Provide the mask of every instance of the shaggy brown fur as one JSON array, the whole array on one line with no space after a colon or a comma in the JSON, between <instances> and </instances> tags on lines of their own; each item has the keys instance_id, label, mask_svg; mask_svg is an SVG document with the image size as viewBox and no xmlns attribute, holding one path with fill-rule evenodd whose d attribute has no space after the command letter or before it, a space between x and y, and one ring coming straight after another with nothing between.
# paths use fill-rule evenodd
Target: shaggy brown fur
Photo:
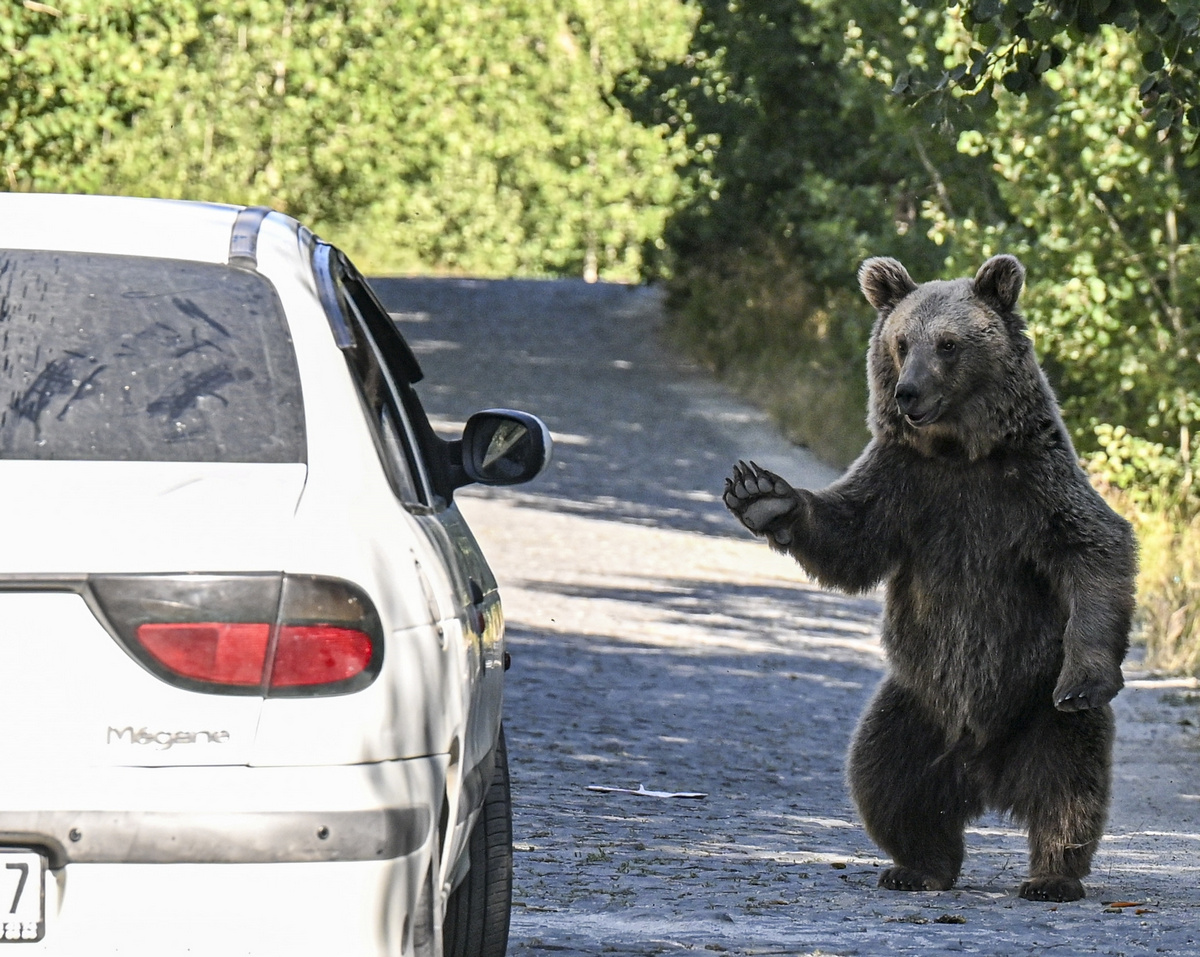
<instances>
[{"instance_id":1,"label":"shaggy brown fur","mask_svg":"<svg viewBox=\"0 0 1200 957\"><path fill-rule=\"evenodd\" d=\"M1010 255L986 261L974 278L916 284L895 259L870 259L860 268L860 286L878 314L869 346L871 443L843 477L822 491L797 490L767 470L740 462L726 485L725 503L746 526L795 559L824 585L854 592L887 583L882 639L891 668L860 720L848 758L848 782L869 834L896 862L881 875L880 885L897 890L942 890L953 886L963 864L965 824L988 808L1006 812L1029 829L1030 875L1019 891L1027 899L1061 901L1079 898L1108 813L1114 721L1109 702L1120 689L1133 605L1136 550L1129 525L1106 505L1084 475L1015 305L1024 282L1024 267Z\"/></svg>"}]
</instances>

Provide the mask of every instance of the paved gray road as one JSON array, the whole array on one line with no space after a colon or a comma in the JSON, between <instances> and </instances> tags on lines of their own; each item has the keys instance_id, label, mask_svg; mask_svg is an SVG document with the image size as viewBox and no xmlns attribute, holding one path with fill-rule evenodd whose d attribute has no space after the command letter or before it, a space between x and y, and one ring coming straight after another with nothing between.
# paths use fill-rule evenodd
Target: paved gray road
<instances>
[{"instance_id":1,"label":"paved gray road","mask_svg":"<svg viewBox=\"0 0 1200 957\"><path fill-rule=\"evenodd\" d=\"M1000 819L984 819L969 835L969 857L958 888L945 893L897 894L875 888L881 858L860 827L842 784L842 759L856 716L883 670L877 643L878 601L822 593L793 566L736 528L717 498L731 461L749 455L800 484L821 485L834 473L781 441L759 414L735 401L657 344L658 301L647 291L568 283L396 280L376 284L430 373L422 394L433 416L451 430L479 407L515 405L541 414L559 439L551 472L531 486L501 493L465 492L459 500L502 579L514 663L505 700L515 799L516 887L510 954L633 955L693 951L738 954L1200 954L1200 697L1193 684L1165 682L1130 670L1131 686L1118 698L1119 740L1113 817L1084 901L1056 906L1024 902L1014 895L1027 863L1023 837ZM703 793L705 798L665 798L588 790L590 786L638 788Z\"/></svg>"}]
</instances>

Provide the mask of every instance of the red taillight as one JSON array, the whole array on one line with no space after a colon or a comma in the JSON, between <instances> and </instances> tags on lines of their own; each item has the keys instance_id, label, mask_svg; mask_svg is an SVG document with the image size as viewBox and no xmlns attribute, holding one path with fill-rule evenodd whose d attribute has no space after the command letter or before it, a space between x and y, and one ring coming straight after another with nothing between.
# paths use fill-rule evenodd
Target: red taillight
<instances>
[{"instance_id":1,"label":"red taillight","mask_svg":"<svg viewBox=\"0 0 1200 957\"><path fill-rule=\"evenodd\" d=\"M271 688L310 686L345 681L363 672L370 664L373 654L373 643L368 635L359 630L326 625L281 626L269 684Z\"/></svg>"},{"instance_id":2,"label":"red taillight","mask_svg":"<svg viewBox=\"0 0 1200 957\"><path fill-rule=\"evenodd\" d=\"M136 632L138 642L162 665L180 676L206 682L257 687L261 685L271 630L270 623L238 623L204 622L190 623L166 622L140 624Z\"/></svg>"},{"instance_id":3,"label":"red taillight","mask_svg":"<svg viewBox=\"0 0 1200 957\"><path fill-rule=\"evenodd\" d=\"M261 686L270 639L271 625L266 623L144 623L137 628L137 639L156 661L171 671L186 678L226 685ZM281 626L267 687L276 688L322 685L345 681L363 672L371 662L374 648L370 636L356 629L317 624L316 625Z\"/></svg>"},{"instance_id":4,"label":"red taillight","mask_svg":"<svg viewBox=\"0 0 1200 957\"><path fill-rule=\"evenodd\" d=\"M97 613L134 657L165 681L194 690L214 693L302 696L350 693L368 686L380 671L383 649L381 624L370 598L359 588L342 580L316 576L268 575L162 575L93 577L89 582Z\"/></svg>"}]
</instances>

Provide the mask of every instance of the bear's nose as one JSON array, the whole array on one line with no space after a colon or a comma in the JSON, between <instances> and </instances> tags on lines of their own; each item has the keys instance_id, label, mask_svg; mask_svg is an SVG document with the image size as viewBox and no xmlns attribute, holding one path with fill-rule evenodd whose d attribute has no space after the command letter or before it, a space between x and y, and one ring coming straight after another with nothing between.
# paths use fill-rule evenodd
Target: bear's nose
<instances>
[{"instance_id":1,"label":"bear's nose","mask_svg":"<svg viewBox=\"0 0 1200 957\"><path fill-rule=\"evenodd\" d=\"M895 390L895 397L901 412L907 414L911 413L919 402L921 397L921 392L914 384L902 381L897 386Z\"/></svg>"}]
</instances>

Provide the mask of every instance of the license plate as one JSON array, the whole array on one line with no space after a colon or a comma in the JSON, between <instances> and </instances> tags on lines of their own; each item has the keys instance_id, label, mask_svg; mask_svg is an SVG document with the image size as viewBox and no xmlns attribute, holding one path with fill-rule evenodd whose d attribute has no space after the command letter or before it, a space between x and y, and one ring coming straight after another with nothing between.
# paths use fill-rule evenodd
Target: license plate
<instances>
[{"instance_id":1,"label":"license plate","mask_svg":"<svg viewBox=\"0 0 1200 957\"><path fill-rule=\"evenodd\" d=\"M21 849L0 848L0 944L41 941L45 928L44 885L45 857L37 852Z\"/></svg>"}]
</instances>

